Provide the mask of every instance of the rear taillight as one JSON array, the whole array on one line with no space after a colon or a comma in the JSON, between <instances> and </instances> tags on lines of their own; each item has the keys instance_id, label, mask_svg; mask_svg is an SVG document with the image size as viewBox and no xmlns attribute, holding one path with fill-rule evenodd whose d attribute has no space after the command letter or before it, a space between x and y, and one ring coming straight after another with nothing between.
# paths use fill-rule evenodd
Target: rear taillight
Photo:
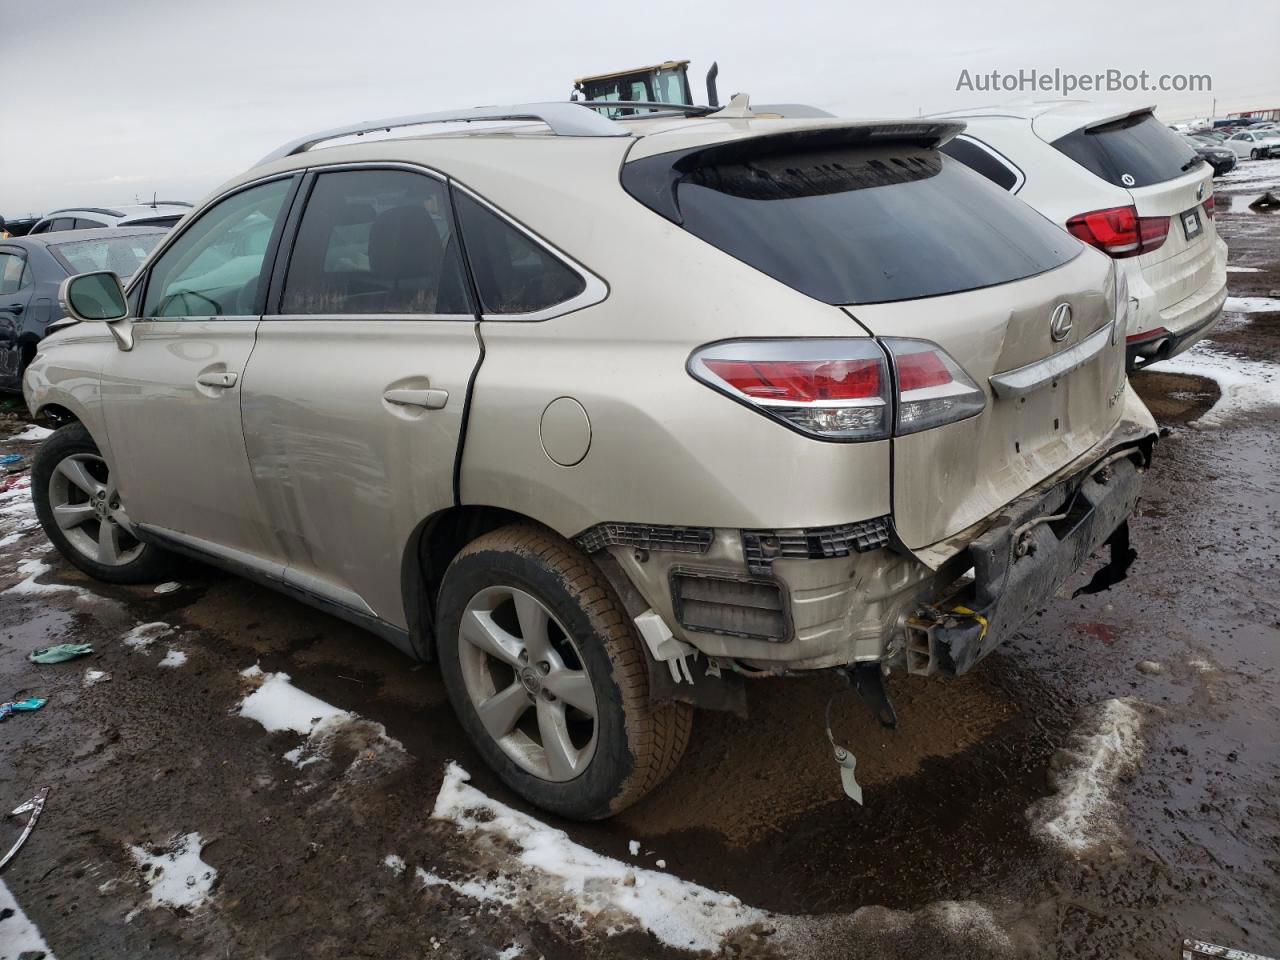
<instances>
[{"instance_id":1,"label":"rear taillight","mask_svg":"<svg viewBox=\"0 0 1280 960\"><path fill-rule=\"evenodd\" d=\"M691 356L688 369L697 379L768 416L809 435L825 439L862 441L888 438L893 433L908 434L972 416L984 409L985 395L941 347L925 341L890 338L882 341L884 349L874 340L782 340L730 341L702 347ZM893 362L892 378L885 348Z\"/></svg>"},{"instance_id":2,"label":"rear taillight","mask_svg":"<svg viewBox=\"0 0 1280 960\"><path fill-rule=\"evenodd\" d=\"M1203 201L1203 208L1207 216L1212 220L1215 216L1215 199L1212 194Z\"/></svg>"},{"instance_id":3,"label":"rear taillight","mask_svg":"<svg viewBox=\"0 0 1280 960\"><path fill-rule=\"evenodd\" d=\"M975 416L985 408L985 395L957 363L940 347L928 341L896 338L886 338L882 341L892 356L897 386L895 435L906 435Z\"/></svg>"},{"instance_id":4,"label":"rear taillight","mask_svg":"<svg viewBox=\"0 0 1280 960\"><path fill-rule=\"evenodd\" d=\"M890 429L889 376L884 353L873 340L812 340L733 341L713 344L694 352L688 367L696 378L769 416L812 436L841 440L866 440L887 438Z\"/></svg>"},{"instance_id":5,"label":"rear taillight","mask_svg":"<svg viewBox=\"0 0 1280 960\"><path fill-rule=\"evenodd\" d=\"M1139 217L1134 206L1122 206L1080 214L1068 219L1066 223L1067 230L1079 239L1118 259L1135 256L1153 251L1166 242L1171 218L1165 216Z\"/></svg>"}]
</instances>

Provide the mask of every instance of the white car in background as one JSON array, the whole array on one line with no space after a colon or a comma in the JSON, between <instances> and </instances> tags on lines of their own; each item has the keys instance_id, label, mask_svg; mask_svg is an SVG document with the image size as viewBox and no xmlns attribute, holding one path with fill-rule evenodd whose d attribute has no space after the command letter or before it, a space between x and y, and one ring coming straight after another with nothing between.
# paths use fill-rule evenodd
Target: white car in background
<instances>
[{"instance_id":1,"label":"white car in background","mask_svg":"<svg viewBox=\"0 0 1280 960\"><path fill-rule=\"evenodd\" d=\"M966 122L966 130L941 149L1022 199L1080 239L1112 257L1127 278L1131 307L1127 337L1129 370L1165 360L1189 348L1212 328L1226 299L1226 246L1216 232L1211 168L1182 138L1157 120L1150 107L1137 110L1083 101L1055 100L983 108L933 115Z\"/></svg>"},{"instance_id":2,"label":"white car in background","mask_svg":"<svg viewBox=\"0 0 1280 960\"><path fill-rule=\"evenodd\" d=\"M1258 159L1280 156L1280 132L1273 129L1251 129L1235 133L1224 142L1224 146L1232 150L1238 158Z\"/></svg>"}]
</instances>

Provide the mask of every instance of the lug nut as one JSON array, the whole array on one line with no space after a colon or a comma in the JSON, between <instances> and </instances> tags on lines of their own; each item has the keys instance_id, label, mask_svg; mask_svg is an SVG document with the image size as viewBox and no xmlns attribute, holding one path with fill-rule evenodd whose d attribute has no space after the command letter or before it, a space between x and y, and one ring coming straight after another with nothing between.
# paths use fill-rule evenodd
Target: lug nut
<instances>
[{"instance_id":1,"label":"lug nut","mask_svg":"<svg viewBox=\"0 0 1280 960\"><path fill-rule=\"evenodd\" d=\"M550 664L545 661L540 661L537 665L538 668L544 675L550 673Z\"/></svg>"}]
</instances>

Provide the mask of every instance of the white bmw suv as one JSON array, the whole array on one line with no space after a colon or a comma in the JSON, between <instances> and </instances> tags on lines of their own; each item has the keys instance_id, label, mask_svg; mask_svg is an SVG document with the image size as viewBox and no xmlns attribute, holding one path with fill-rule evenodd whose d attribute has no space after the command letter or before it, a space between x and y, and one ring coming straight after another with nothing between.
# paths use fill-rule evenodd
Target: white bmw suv
<instances>
[{"instance_id":1,"label":"white bmw suv","mask_svg":"<svg viewBox=\"0 0 1280 960\"><path fill-rule=\"evenodd\" d=\"M935 116L964 121L967 129L942 149L1014 194L1077 237L1112 257L1127 277L1131 305L1127 335L1130 370L1169 358L1187 349L1209 331L1226 300L1226 245L1218 236L1214 219L1213 170L1183 139L1155 118L1151 106L1137 110L1083 101L1056 100L952 112Z\"/></svg>"}]
</instances>

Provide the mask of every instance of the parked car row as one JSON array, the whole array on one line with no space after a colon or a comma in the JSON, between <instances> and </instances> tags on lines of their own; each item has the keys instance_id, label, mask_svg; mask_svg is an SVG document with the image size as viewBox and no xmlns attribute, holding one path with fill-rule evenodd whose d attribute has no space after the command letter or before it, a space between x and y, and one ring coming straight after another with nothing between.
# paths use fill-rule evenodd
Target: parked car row
<instances>
[{"instance_id":1,"label":"parked car row","mask_svg":"<svg viewBox=\"0 0 1280 960\"><path fill-rule=\"evenodd\" d=\"M674 769L690 737L693 708L746 711L743 677L841 669L887 724L893 721L882 673L964 674L1019 628L1092 555L1109 547L1116 570L1131 560L1126 531L1156 439L1155 422L1126 380L1126 366L1171 356L1212 325L1225 297L1224 248L1214 229L1211 166L1146 111L1063 104L892 121L853 121L780 107L758 117L741 94L723 109L672 106L611 121L586 102L483 108L355 125L294 140L210 195L165 237L127 285L103 269L64 280L61 295L72 323L44 338L23 382L29 409L58 427L38 452L31 485L42 527L67 559L99 580L128 583L167 577L174 554L193 556L259 580L361 625L418 659L438 659L451 702L476 749L515 792L566 817L608 817L649 792ZM325 146L337 137L453 120L517 120L520 125ZM851 782L851 754L834 751Z\"/></svg>"},{"instance_id":2,"label":"parked car row","mask_svg":"<svg viewBox=\"0 0 1280 960\"><path fill-rule=\"evenodd\" d=\"M0 240L0 390L20 391L22 375L36 352L36 345L65 313L58 296L60 284L69 276L87 272L109 270L126 279L132 276L164 235L163 231L153 227L125 227L113 229L90 229L38 234Z\"/></svg>"}]
</instances>

